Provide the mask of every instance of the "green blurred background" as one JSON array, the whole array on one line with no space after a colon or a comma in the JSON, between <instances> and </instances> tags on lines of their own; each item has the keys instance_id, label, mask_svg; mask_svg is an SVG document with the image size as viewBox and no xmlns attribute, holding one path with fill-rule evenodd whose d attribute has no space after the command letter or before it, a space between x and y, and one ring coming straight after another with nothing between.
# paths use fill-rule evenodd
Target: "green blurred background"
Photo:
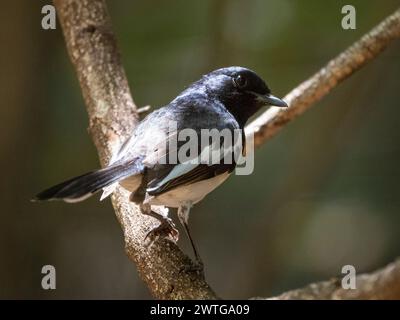
<instances>
[{"instance_id":1,"label":"green blurred background","mask_svg":"<svg viewBox=\"0 0 400 320\"><path fill-rule=\"evenodd\" d=\"M243 298L274 295L315 281L327 279L340 274L343 264L353 264L359 273L371 271L393 260L400 252L399 214L400 140L400 42L395 42L389 49L344 83L307 113L289 125L277 136L256 152L255 173L249 176L234 176L194 208L191 217L191 227L206 266L207 278L218 294L225 298ZM19 1L3 2L0 23L1 44L1 125L0 145L2 176L0 238L0 298L36 298L40 299L81 298L141 299L150 297L134 266L125 255L122 233L108 200L99 204L97 196L73 206L59 202L40 204L28 202L36 192L64 179L98 167L97 155L87 130L87 118L77 79L68 58L59 23L55 31L41 29L41 7L51 1ZM357 29L345 31L341 27L341 9L348 1L287 0L215 1L117 1L108 3L134 100L138 106L160 106L169 102L188 84L214 68L238 64L254 69L266 80L276 95L282 96L313 73L399 6L399 0L350 1L357 9ZM55 265L57 272L57 290L41 290L41 267L47 264ZM183 236L180 244L185 251L192 253Z\"/></svg>"}]
</instances>

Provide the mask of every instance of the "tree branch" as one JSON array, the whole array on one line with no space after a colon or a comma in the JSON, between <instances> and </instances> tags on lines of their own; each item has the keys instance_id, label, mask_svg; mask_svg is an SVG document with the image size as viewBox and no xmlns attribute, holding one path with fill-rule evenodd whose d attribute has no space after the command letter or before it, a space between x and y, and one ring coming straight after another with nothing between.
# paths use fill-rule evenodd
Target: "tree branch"
<instances>
[{"instance_id":1,"label":"tree branch","mask_svg":"<svg viewBox=\"0 0 400 320\"><path fill-rule=\"evenodd\" d=\"M302 83L285 96L284 100L288 103L290 107L285 109L273 107L266 111L246 127L246 133L254 133L255 139L255 146L260 146L273 136L290 121L303 113L326 95L334 88L355 72L379 55L387 46L400 37L400 9L398 9L359 40L326 64L326 65L310 78Z\"/></svg>"},{"instance_id":2,"label":"tree branch","mask_svg":"<svg viewBox=\"0 0 400 320\"><path fill-rule=\"evenodd\" d=\"M132 99L106 6L105 0L54 0L58 15L63 31L69 55L78 77L89 116L89 129L99 154L101 165L106 165L111 156L131 133L138 122L137 109ZM146 283L152 295L160 299L217 299L216 295L203 278L196 273L186 271L185 266L191 263L189 258L173 243L165 239L158 240L148 249L144 244L144 238L147 233L157 222L152 218L142 215L138 207L128 201L128 192L119 187L112 197L115 212L124 232L125 248L127 255L136 265L140 276ZM400 35L399 10L391 16L311 78L292 91L285 99L292 105L286 112L280 112L275 109L266 112L245 129L255 132L257 146L261 145L289 121L302 113L347 77L377 55L393 40Z\"/></svg>"},{"instance_id":3,"label":"tree branch","mask_svg":"<svg viewBox=\"0 0 400 320\"><path fill-rule=\"evenodd\" d=\"M356 289L343 289L341 285L341 279L337 278L322 282L311 284L303 288L286 292L278 296L267 299L278 300L291 300L295 299L308 300L314 299L337 300L360 299L369 300L383 299L384 300L396 300L400 299L400 261L399 259L394 262L381 269L370 274L363 274L356 277ZM257 299L266 299L264 298L254 298Z\"/></svg>"}]
</instances>

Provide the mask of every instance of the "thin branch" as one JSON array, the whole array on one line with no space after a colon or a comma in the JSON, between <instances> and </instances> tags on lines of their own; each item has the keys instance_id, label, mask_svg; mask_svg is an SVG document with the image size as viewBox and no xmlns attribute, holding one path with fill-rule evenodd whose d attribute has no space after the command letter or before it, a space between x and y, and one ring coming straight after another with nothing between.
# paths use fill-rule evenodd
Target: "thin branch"
<instances>
[{"instance_id":1,"label":"thin branch","mask_svg":"<svg viewBox=\"0 0 400 320\"><path fill-rule=\"evenodd\" d=\"M89 116L90 132L97 148L102 166L106 165L111 156L131 133L138 122L137 109L132 99L107 10L105 0L54 0L71 60L77 73ZM143 240L146 234L154 225L154 219L142 215L137 207L128 201L128 193L119 187L112 197L112 201L116 215L123 229L126 253L135 264L141 277L146 283L152 295L161 299L217 299L216 295L204 279L196 273L186 271L185 267L190 263L190 259L173 243L164 239L157 240L150 248L145 247ZM260 145L273 135L290 120L300 114L325 95L340 82L376 56L400 34L399 9L381 24L311 78L290 93L285 99L292 105L286 112L277 112L274 108L266 112L246 128L256 133L256 145Z\"/></svg>"},{"instance_id":2,"label":"thin branch","mask_svg":"<svg viewBox=\"0 0 400 320\"><path fill-rule=\"evenodd\" d=\"M397 260L385 267L370 274L363 274L356 277L356 289L342 289L341 280L337 278L322 282L311 284L303 288L286 292L278 296L267 299L280 300L291 300L295 299L308 300L314 299L339 300L357 299L370 300L400 300L400 260ZM265 299L263 298L254 298L257 299Z\"/></svg>"},{"instance_id":3,"label":"thin branch","mask_svg":"<svg viewBox=\"0 0 400 320\"><path fill-rule=\"evenodd\" d=\"M261 115L246 127L246 133L254 133L255 139L255 146L260 146L273 136L289 122L303 113L326 95L334 88L355 72L379 55L387 46L400 37L400 8L343 52L330 61L326 65L310 78L302 83L285 96L284 100L291 106L284 110L280 108L273 107L269 109Z\"/></svg>"}]
</instances>

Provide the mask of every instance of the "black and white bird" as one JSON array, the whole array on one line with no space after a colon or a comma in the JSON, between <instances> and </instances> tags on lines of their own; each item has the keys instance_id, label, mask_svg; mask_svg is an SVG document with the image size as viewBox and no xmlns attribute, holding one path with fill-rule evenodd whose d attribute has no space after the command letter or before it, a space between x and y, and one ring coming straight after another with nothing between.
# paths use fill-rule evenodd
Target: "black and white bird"
<instances>
[{"instance_id":1,"label":"black and white bird","mask_svg":"<svg viewBox=\"0 0 400 320\"><path fill-rule=\"evenodd\" d=\"M99 191L103 190L102 199L111 194L118 183L131 193L130 200L140 205L143 212L160 220L160 224L147 235L153 237L163 234L176 236L177 232L170 218L152 211L150 206L159 205L178 209L178 216L191 242L197 261L201 261L189 231L188 222L190 208L226 180L236 166L236 162L206 163L199 162L183 163L179 161L165 161L167 155L177 153L183 142L170 143L183 130L189 128L200 135L202 129L239 130L245 142L244 127L249 118L264 106L288 107L284 101L272 95L267 85L254 71L241 67L228 67L213 71L192 84L167 105L154 111L141 121L132 133L131 137L124 143L120 150L112 159L107 167L65 181L38 194L34 200L63 200L67 202L76 202L84 200ZM176 126L171 126L171 121ZM162 156L164 161L160 161Z\"/></svg>"}]
</instances>

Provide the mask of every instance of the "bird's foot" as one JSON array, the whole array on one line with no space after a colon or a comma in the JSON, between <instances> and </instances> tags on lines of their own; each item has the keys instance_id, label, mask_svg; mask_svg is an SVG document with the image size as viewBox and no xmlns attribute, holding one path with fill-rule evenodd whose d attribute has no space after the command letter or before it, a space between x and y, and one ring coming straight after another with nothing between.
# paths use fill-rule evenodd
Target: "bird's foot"
<instances>
[{"instance_id":1,"label":"bird's foot","mask_svg":"<svg viewBox=\"0 0 400 320\"><path fill-rule=\"evenodd\" d=\"M160 222L160 224L156 227L149 231L145 237L145 241L149 241L147 245L149 247L156 241L160 238L167 238L175 243L178 241L179 237L179 232L175 227L175 225L172 220L168 217L164 217Z\"/></svg>"}]
</instances>

